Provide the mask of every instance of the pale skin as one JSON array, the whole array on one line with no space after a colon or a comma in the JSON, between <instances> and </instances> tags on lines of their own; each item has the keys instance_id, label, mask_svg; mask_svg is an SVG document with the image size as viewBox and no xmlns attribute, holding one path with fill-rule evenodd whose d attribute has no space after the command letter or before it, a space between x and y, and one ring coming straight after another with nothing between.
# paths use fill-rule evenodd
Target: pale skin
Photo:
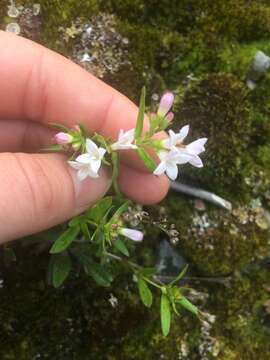
<instances>
[{"instance_id":1,"label":"pale skin","mask_svg":"<svg viewBox=\"0 0 270 360\"><path fill-rule=\"evenodd\" d=\"M79 122L84 123L89 130L116 139L120 128L126 130L134 128L138 109L130 100L67 59L29 40L0 31L0 201L0 242L2 243L44 230L62 222L82 212L105 195L111 185L110 172L103 168L98 179L87 179L81 183L77 182L75 172L67 165L65 156L58 154L45 154L37 153L42 147L51 143L54 132L48 127L52 121L71 127ZM122 158L119 180L120 188L126 196L139 203L150 204L158 202L165 196L168 190L168 179L164 176L157 177L145 170L135 153L129 151Z\"/></svg>"}]
</instances>

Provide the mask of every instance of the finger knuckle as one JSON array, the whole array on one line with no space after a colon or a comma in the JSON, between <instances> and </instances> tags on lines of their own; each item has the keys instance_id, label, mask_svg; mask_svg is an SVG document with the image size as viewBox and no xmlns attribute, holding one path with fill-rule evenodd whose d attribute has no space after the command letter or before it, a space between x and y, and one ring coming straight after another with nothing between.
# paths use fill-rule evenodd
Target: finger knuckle
<instances>
[{"instance_id":1,"label":"finger knuckle","mask_svg":"<svg viewBox=\"0 0 270 360\"><path fill-rule=\"evenodd\" d=\"M31 208L30 212L32 215L33 219L37 219L41 218L45 216L51 216L54 208L55 200L55 190L50 177L44 167L40 160L36 157L31 155L19 154L13 154L18 166L20 171L19 178L23 181L26 194L26 196L28 199L28 208ZM27 161L23 161L22 156L27 156Z\"/></svg>"}]
</instances>

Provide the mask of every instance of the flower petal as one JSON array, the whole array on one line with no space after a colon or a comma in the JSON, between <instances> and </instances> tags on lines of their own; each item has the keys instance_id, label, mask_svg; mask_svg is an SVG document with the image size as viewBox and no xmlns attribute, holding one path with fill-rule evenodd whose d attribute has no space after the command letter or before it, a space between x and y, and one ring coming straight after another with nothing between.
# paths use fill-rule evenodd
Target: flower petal
<instances>
[{"instance_id":1,"label":"flower petal","mask_svg":"<svg viewBox=\"0 0 270 360\"><path fill-rule=\"evenodd\" d=\"M101 160L104 156L106 152L106 149L101 147L99 149L98 147L99 159Z\"/></svg>"},{"instance_id":2,"label":"flower petal","mask_svg":"<svg viewBox=\"0 0 270 360\"><path fill-rule=\"evenodd\" d=\"M163 174L166 170L166 165L165 161L164 161L160 162L160 163L154 171L153 174L159 176Z\"/></svg>"},{"instance_id":3,"label":"flower petal","mask_svg":"<svg viewBox=\"0 0 270 360\"><path fill-rule=\"evenodd\" d=\"M186 126L182 127L177 135L177 138L178 142L183 142L184 138L185 139L189 132L189 127L190 129L189 125L184 125Z\"/></svg>"},{"instance_id":4,"label":"flower petal","mask_svg":"<svg viewBox=\"0 0 270 360\"><path fill-rule=\"evenodd\" d=\"M166 166L166 173L171 180L175 180L177 178L178 174L178 169L177 165L173 162L168 162Z\"/></svg>"},{"instance_id":5,"label":"flower petal","mask_svg":"<svg viewBox=\"0 0 270 360\"><path fill-rule=\"evenodd\" d=\"M200 138L187 145L186 147L189 152L195 155L199 155L201 152L205 151L205 150L204 146L207 141L207 138Z\"/></svg>"},{"instance_id":6,"label":"flower petal","mask_svg":"<svg viewBox=\"0 0 270 360\"><path fill-rule=\"evenodd\" d=\"M86 176L89 176L88 170L85 166L85 168L81 168L77 173L77 178L80 180L78 181L82 181L88 177Z\"/></svg>"},{"instance_id":7,"label":"flower petal","mask_svg":"<svg viewBox=\"0 0 270 360\"><path fill-rule=\"evenodd\" d=\"M159 154L157 154L160 160L163 161L167 159L169 152L170 151L162 150L157 153Z\"/></svg>"},{"instance_id":8,"label":"flower petal","mask_svg":"<svg viewBox=\"0 0 270 360\"><path fill-rule=\"evenodd\" d=\"M87 153L79 155L76 159L76 162L78 162L84 165L87 164L89 164L91 160L92 156L91 158L90 154Z\"/></svg>"},{"instance_id":9,"label":"flower petal","mask_svg":"<svg viewBox=\"0 0 270 360\"><path fill-rule=\"evenodd\" d=\"M99 170L101 166L101 160L99 159L92 159L89 168L90 166L91 171L94 173L98 173Z\"/></svg>"},{"instance_id":10,"label":"flower petal","mask_svg":"<svg viewBox=\"0 0 270 360\"><path fill-rule=\"evenodd\" d=\"M192 157L189 161L190 164L194 166L199 168L203 167L203 163L199 156L196 155Z\"/></svg>"},{"instance_id":11,"label":"flower petal","mask_svg":"<svg viewBox=\"0 0 270 360\"><path fill-rule=\"evenodd\" d=\"M131 143L134 139L135 129L131 129L122 134L121 138L121 142L127 142Z\"/></svg>"},{"instance_id":12,"label":"flower petal","mask_svg":"<svg viewBox=\"0 0 270 360\"><path fill-rule=\"evenodd\" d=\"M97 156L98 152L98 148L96 144L90 139L86 139L86 149L88 153L92 155Z\"/></svg>"},{"instance_id":13,"label":"flower petal","mask_svg":"<svg viewBox=\"0 0 270 360\"><path fill-rule=\"evenodd\" d=\"M68 164L73 168L76 170L80 170L83 166L84 168L84 165L79 163L75 161L68 161Z\"/></svg>"}]
</instances>

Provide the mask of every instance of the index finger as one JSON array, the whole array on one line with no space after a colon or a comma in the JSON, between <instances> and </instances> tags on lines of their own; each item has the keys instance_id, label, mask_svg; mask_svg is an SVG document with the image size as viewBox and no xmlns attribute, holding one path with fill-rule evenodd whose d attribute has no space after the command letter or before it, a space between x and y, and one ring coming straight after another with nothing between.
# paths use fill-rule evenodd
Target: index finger
<instances>
[{"instance_id":1,"label":"index finger","mask_svg":"<svg viewBox=\"0 0 270 360\"><path fill-rule=\"evenodd\" d=\"M0 31L0 48L4 50L0 57L0 80L1 84L0 91L0 118L11 119L22 119L36 121L45 124L56 122L64 124L69 127L79 123L84 123L91 132L97 132L116 139L119 129L127 130L134 128L138 110L136 106L127 98L114 89L107 85L64 57L33 42L17 36Z\"/></svg>"}]
</instances>

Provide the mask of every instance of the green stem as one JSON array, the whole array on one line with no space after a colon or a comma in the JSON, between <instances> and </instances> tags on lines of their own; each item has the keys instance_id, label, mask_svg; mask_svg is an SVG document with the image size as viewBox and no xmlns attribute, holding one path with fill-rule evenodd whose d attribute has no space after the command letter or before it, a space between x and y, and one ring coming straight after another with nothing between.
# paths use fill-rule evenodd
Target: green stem
<instances>
[{"instance_id":1,"label":"green stem","mask_svg":"<svg viewBox=\"0 0 270 360\"><path fill-rule=\"evenodd\" d=\"M112 152L112 166L113 164L112 177L113 187L115 192L117 196L122 197L122 195L119 188L118 183L119 167L119 157L117 153L116 152Z\"/></svg>"}]
</instances>

